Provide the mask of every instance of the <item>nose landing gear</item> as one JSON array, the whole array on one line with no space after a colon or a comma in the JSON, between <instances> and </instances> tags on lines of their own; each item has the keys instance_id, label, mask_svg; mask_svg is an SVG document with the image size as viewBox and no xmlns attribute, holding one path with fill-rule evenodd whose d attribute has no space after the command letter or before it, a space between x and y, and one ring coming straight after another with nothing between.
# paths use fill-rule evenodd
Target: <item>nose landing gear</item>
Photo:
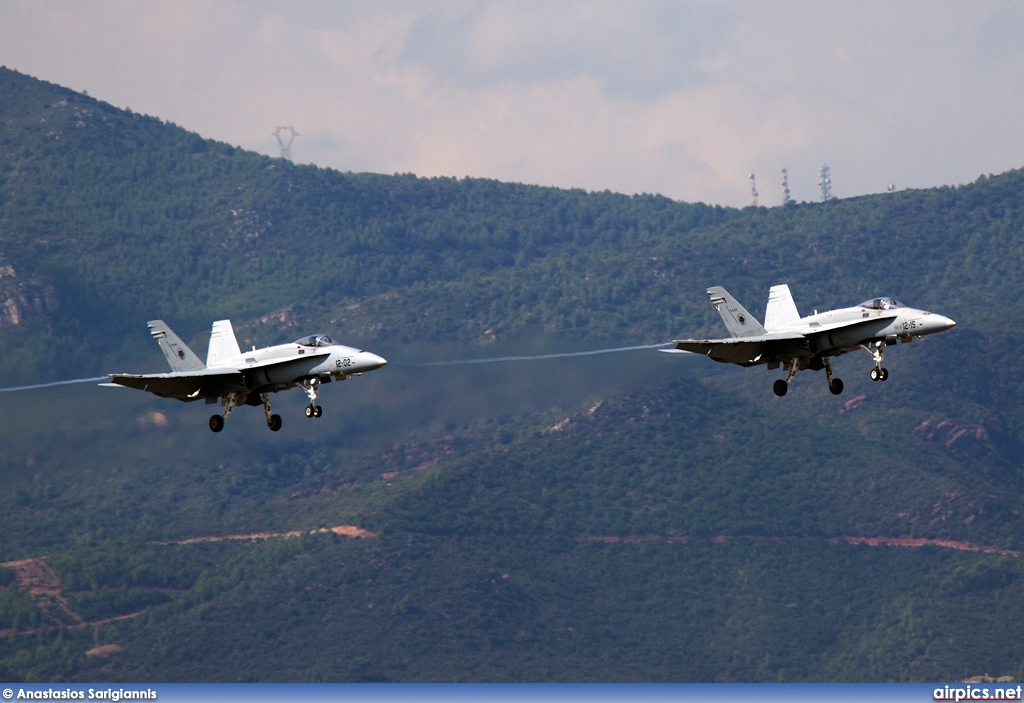
<instances>
[{"instance_id":1,"label":"nose landing gear","mask_svg":"<svg viewBox=\"0 0 1024 703\"><path fill-rule=\"evenodd\" d=\"M876 341L868 345L861 345L861 347L871 355L875 363L870 373L870 377L872 381L886 381L889 375L887 369L881 366L884 359L884 343L881 341Z\"/></svg>"},{"instance_id":2,"label":"nose landing gear","mask_svg":"<svg viewBox=\"0 0 1024 703\"><path fill-rule=\"evenodd\" d=\"M309 382L309 386L299 384L308 397L310 402L304 411L307 418L319 418L322 414L322 407L316 403L318 396L318 388L321 381L317 378L312 378Z\"/></svg>"}]
</instances>

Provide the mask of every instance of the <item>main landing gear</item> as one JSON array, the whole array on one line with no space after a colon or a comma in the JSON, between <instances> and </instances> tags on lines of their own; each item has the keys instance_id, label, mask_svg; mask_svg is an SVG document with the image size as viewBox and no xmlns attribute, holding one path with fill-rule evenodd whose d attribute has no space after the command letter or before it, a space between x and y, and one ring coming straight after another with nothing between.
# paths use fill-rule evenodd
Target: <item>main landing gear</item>
<instances>
[{"instance_id":1,"label":"main landing gear","mask_svg":"<svg viewBox=\"0 0 1024 703\"><path fill-rule=\"evenodd\" d=\"M310 403L305 409L305 416L308 418L319 418L322 414L322 407L316 404L318 396L318 387L321 381L317 378L312 378L309 382L309 386L300 385L309 398Z\"/></svg>"},{"instance_id":2,"label":"main landing gear","mask_svg":"<svg viewBox=\"0 0 1024 703\"><path fill-rule=\"evenodd\" d=\"M871 355L875 363L875 365L870 372L870 377L872 381L886 381L889 375L887 369L881 366L884 356L884 342L880 341L876 341L868 345L861 345L862 348Z\"/></svg>"},{"instance_id":3,"label":"main landing gear","mask_svg":"<svg viewBox=\"0 0 1024 703\"><path fill-rule=\"evenodd\" d=\"M827 381L830 392L834 395L838 395L842 393L844 386L842 380L838 378L833 378L833 374L830 361L827 356L822 358L822 359L826 372Z\"/></svg>"},{"instance_id":4,"label":"main landing gear","mask_svg":"<svg viewBox=\"0 0 1024 703\"><path fill-rule=\"evenodd\" d=\"M805 360L802 365L798 359L791 359L788 363L788 374L785 380L780 379L775 381L773 385L774 394L780 397L785 396L788 391L788 386L792 381L797 372L803 368L810 368L818 370L823 367L826 371L826 376L829 389L833 395L837 395L841 394L844 388L843 381L838 378L834 378L829 357L820 357L823 366L818 366L813 363L809 364Z\"/></svg>"},{"instance_id":5,"label":"main landing gear","mask_svg":"<svg viewBox=\"0 0 1024 703\"><path fill-rule=\"evenodd\" d=\"M222 415L212 415L209 421L210 430L216 433L222 431L226 420L230 415L234 408L245 401L245 396L235 393L230 393L223 398L222 402L225 408ZM271 412L271 407L267 393L261 393L260 396L267 420L268 427L275 432L281 429L282 425L282 420L280 416Z\"/></svg>"},{"instance_id":6,"label":"main landing gear","mask_svg":"<svg viewBox=\"0 0 1024 703\"><path fill-rule=\"evenodd\" d=\"M260 395L264 409L268 426L271 431L279 431L282 426L282 420L280 416L272 413L268 393L261 393Z\"/></svg>"},{"instance_id":7,"label":"main landing gear","mask_svg":"<svg viewBox=\"0 0 1024 703\"><path fill-rule=\"evenodd\" d=\"M780 397L786 395L789 383L791 383L797 372L800 368L798 364L798 359L794 358L789 360L788 365L788 374L785 380L780 379L775 381L773 388L774 393Z\"/></svg>"}]
</instances>

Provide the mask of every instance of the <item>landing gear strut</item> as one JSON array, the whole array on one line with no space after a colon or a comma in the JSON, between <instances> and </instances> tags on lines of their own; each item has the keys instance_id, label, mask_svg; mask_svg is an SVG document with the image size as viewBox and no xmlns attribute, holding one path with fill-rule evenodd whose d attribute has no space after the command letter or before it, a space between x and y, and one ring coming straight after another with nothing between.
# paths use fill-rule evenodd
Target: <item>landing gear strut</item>
<instances>
[{"instance_id":1,"label":"landing gear strut","mask_svg":"<svg viewBox=\"0 0 1024 703\"><path fill-rule=\"evenodd\" d=\"M828 357L823 357L822 359L826 372L827 381L830 392L834 395L838 395L842 393L844 385L841 379L837 378L833 378L833 374L830 361Z\"/></svg>"},{"instance_id":2,"label":"landing gear strut","mask_svg":"<svg viewBox=\"0 0 1024 703\"><path fill-rule=\"evenodd\" d=\"M788 368L788 374L785 380L780 379L775 381L773 385L773 390L776 395L780 397L786 395L789 383L791 383L796 374L799 369L797 358L789 359Z\"/></svg>"},{"instance_id":3,"label":"landing gear strut","mask_svg":"<svg viewBox=\"0 0 1024 703\"><path fill-rule=\"evenodd\" d=\"M271 430L276 432L282 428L282 420L280 416L276 414L272 414L268 393L261 393L261 398L268 426Z\"/></svg>"},{"instance_id":4,"label":"landing gear strut","mask_svg":"<svg viewBox=\"0 0 1024 703\"><path fill-rule=\"evenodd\" d=\"M223 415L215 415L210 418L209 423L210 430L216 433L222 430L226 420L234 409L244 397L240 398L239 393L229 393L222 398L222 403L224 407Z\"/></svg>"},{"instance_id":5,"label":"landing gear strut","mask_svg":"<svg viewBox=\"0 0 1024 703\"><path fill-rule=\"evenodd\" d=\"M868 345L861 345L861 347L871 355L875 363L875 365L870 372L870 377L872 381L886 381L889 375L887 369L881 366L884 356L884 342L880 341L876 341Z\"/></svg>"},{"instance_id":6,"label":"landing gear strut","mask_svg":"<svg viewBox=\"0 0 1024 703\"><path fill-rule=\"evenodd\" d=\"M318 387L320 383L319 378L312 378L309 382L309 386L302 385L300 386L306 393L311 403L305 409L305 416L308 418L319 418L322 414L322 407L316 404L318 396Z\"/></svg>"}]
</instances>

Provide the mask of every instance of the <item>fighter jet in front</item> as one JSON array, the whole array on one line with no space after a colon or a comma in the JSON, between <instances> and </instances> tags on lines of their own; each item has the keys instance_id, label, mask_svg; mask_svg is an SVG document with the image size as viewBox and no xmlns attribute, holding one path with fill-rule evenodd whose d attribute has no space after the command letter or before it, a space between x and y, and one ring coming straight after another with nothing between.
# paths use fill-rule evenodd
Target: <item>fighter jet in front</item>
<instances>
[{"instance_id":1,"label":"fighter jet in front","mask_svg":"<svg viewBox=\"0 0 1024 703\"><path fill-rule=\"evenodd\" d=\"M784 396L796 373L804 369L825 370L829 390L837 395L843 391L843 380L833 377L830 358L860 349L871 355L875 363L869 375L873 381L886 381L889 372L882 366L885 347L901 342L908 343L921 336L947 330L956 325L954 321L942 315L908 307L890 297L873 298L856 306L800 317L787 284L771 287L763 326L722 287L710 287L707 292L730 332L732 338L709 340L675 340L676 348L661 351L698 353L720 362L751 366L766 364L769 370L783 367L788 373L787 378L776 380L773 388L776 395Z\"/></svg>"},{"instance_id":2,"label":"fighter jet in front","mask_svg":"<svg viewBox=\"0 0 1024 703\"><path fill-rule=\"evenodd\" d=\"M214 432L220 432L234 408L240 405L263 406L269 428L275 432L282 427L281 417L271 411L269 393L300 387L310 399L304 413L308 419L322 416L322 408L317 402L320 385L335 380L341 380L383 367L387 363L385 359L373 353L341 345L321 334L304 337L291 343L241 352L229 319L213 322L206 364L202 362L188 346L161 320L148 322L151 334L158 342L172 370L163 374L110 374L112 383L100 385L117 385L143 390L162 397L173 398L187 402L203 399L208 405L220 401L224 411L209 418L209 427Z\"/></svg>"}]
</instances>

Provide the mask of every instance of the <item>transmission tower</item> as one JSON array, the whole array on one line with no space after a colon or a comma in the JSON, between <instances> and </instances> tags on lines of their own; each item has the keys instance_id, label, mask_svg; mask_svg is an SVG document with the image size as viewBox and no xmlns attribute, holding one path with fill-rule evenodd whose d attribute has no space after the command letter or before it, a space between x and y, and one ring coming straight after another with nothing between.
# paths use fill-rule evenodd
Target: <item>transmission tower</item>
<instances>
[{"instance_id":1,"label":"transmission tower","mask_svg":"<svg viewBox=\"0 0 1024 703\"><path fill-rule=\"evenodd\" d=\"M752 201L751 206L756 208L758 205L758 193L756 187L755 174L751 173L749 177L751 192Z\"/></svg>"},{"instance_id":2,"label":"transmission tower","mask_svg":"<svg viewBox=\"0 0 1024 703\"><path fill-rule=\"evenodd\" d=\"M783 195L782 200L782 205L785 206L791 202L789 185L788 184L788 172L786 168L782 168L782 191Z\"/></svg>"},{"instance_id":3,"label":"transmission tower","mask_svg":"<svg viewBox=\"0 0 1024 703\"><path fill-rule=\"evenodd\" d=\"M822 196L822 201L832 200L830 171L829 167L826 163L819 171L819 185Z\"/></svg>"},{"instance_id":4,"label":"transmission tower","mask_svg":"<svg viewBox=\"0 0 1024 703\"><path fill-rule=\"evenodd\" d=\"M278 126L274 133L281 150L281 158L291 160L291 147L292 143L296 137L300 136L292 126Z\"/></svg>"}]
</instances>

